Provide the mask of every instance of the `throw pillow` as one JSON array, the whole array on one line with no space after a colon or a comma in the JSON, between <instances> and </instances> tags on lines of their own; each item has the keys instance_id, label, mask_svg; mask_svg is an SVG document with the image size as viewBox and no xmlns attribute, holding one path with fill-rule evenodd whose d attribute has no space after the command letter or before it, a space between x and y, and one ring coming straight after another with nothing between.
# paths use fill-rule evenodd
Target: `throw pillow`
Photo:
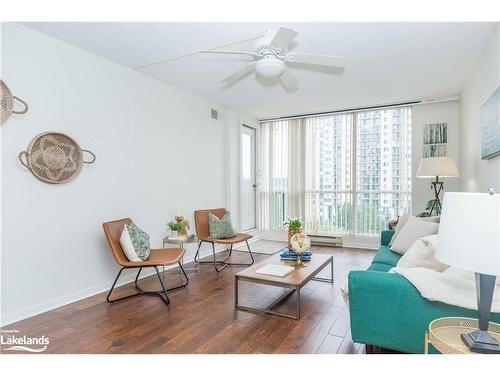
<instances>
[{"instance_id":1,"label":"throw pillow","mask_svg":"<svg viewBox=\"0 0 500 375\"><path fill-rule=\"evenodd\" d=\"M410 248L400 259L397 264L397 267L403 267L410 268L421 267L434 270L440 272L442 272L448 268L448 265L440 262L434 257L435 253L437 241L437 235L430 235L417 240Z\"/></svg>"},{"instance_id":2,"label":"throw pillow","mask_svg":"<svg viewBox=\"0 0 500 375\"><path fill-rule=\"evenodd\" d=\"M410 217L413 217L423 221L434 222L439 223L440 218L439 216L425 217L418 217L412 216L407 213L405 213L400 216L397 226L396 224L395 232L392 237L390 243L389 241L389 246L392 246L400 232Z\"/></svg>"},{"instance_id":3,"label":"throw pillow","mask_svg":"<svg viewBox=\"0 0 500 375\"><path fill-rule=\"evenodd\" d=\"M137 262L146 260L149 256L150 252L150 248L149 235L142 230L133 223L130 225L125 225L119 240L123 250L128 259L133 262Z\"/></svg>"},{"instance_id":4,"label":"throw pillow","mask_svg":"<svg viewBox=\"0 0 500 375\"><path fill-rule=\"evenodd\" d=\"M391 247L391 250L399 254L403 254L420 238L434 234L437 234L439 226L439 224L437 223L420 220L419 218L414 217L410 217L404 226L399 233L398 236Z\"/></svg>"},{"instance_id":5,"label":"throw pillow","mask_svg":"<svg viewBox=\"0 0 500 375\"><path fill-rule=\"evenodd\" d=\"M403 213L400 217L395 229L395 231L389 243L389 246L393 246L392 245L399 234L399 233L404 226L408 220L410 216L408 213Z\"/></svg>"},{"instance_id":6,"label":"throw pillow","mask_svg":"<svg viewBox=\"0 0 500 375\"><path fill-rule=\"evenodd\" d=\"M230 213L226 211L226 214L220 219L216 216L210 213L209 214L209 226L210 236L215 239L222 239L234 237L237 234L232 225Z\"/></svg>"}]
</instances>

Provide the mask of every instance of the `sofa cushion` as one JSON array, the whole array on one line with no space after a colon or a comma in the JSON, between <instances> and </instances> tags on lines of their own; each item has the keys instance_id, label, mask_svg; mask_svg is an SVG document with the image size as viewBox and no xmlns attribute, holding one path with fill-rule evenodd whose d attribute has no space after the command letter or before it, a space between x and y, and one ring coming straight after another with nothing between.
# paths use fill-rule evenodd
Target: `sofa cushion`
<instances>
[{"instance_id":1,"label":"sofa cushion","mask_svg":"<svg viewBox=\"0 0 500 375\"><path fill-rule=\"evenodd\" d=\"M387 264L379 263L372 263L368 269L366 270L370 271L387 272L391 269L393 268L393 267Z\"/></svg>"},{"instance_id":2,"label":"sofa cushion","mask_svg":"<svg viewBox=\"0 0 500 375\"><path fill-rule=\"evenodd\" d=\"M401 258L398 262L397 267L413 268L420 267L434 270L440 272L442 272L448 268L448 265L440 262L435 258L435 253L437 242L437 233L417 240Z\"/></svg>"},{"instance_id":3,"label":"sofa cushion","mask_svg":"<svg viewBox=\"0 0 500 375\"><path fill-rule=\"evenodd\" d=\"M440 216L424 217L418 217L412 216L406 213L404 213L399 219L395 229L395 232L391 239L389 243L389 246L393 247L392 246L396 240L400 233L403 228L411 217L413 221L414 220L416 219L421 221L439 223L440 219Z\"/></svg>"},{"instance_id":4,"label":"sofa cushion","mask_svg":"<svg viewBox=\"0 0 500 375\"><path fill-rule=\"evenodd\" d=\"M439 224L434 222L427 222L415 217L410 217L407 222L401 230L397 236L395 241L390 245L392 250L393 251L402 255L419 239L425 236L429 236L438 232Z\"/></svg>"},{"instance_id":5,"label":"sofa cushion","mask_svg":"<svg viewBox=\"0 0 500 375\"><path fill-rule=\"evenodd\" d=\"M376 255L373 260L373 263L381 263L386 264L392 267L395 267L401 257L402 256L392 251L391 250L388 246L380 246L379 250L378 250Z\"/></svg>"}]
</instances>

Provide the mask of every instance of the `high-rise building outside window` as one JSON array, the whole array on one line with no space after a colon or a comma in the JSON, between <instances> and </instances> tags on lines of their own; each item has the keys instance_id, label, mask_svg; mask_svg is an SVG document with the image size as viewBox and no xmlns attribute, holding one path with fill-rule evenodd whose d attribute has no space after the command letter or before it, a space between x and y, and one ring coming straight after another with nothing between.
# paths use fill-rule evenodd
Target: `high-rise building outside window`
<instances>
[{"instance_id":1,"label":"high-rise building outside window","mask_svg":"<svg viewBox=\"0 0 500 375\"><path fill-rule=\"evenodd\" d=\"M261 179L260 198L261 228L266 229L279 229L287 216L300 216L304 218L306 232L315 234L334 235L346 234L363 235L377 234L386 227L388 219L411 210L411 107L398 107L273 122L261 123Z\"/></svg>"}]
</instances>

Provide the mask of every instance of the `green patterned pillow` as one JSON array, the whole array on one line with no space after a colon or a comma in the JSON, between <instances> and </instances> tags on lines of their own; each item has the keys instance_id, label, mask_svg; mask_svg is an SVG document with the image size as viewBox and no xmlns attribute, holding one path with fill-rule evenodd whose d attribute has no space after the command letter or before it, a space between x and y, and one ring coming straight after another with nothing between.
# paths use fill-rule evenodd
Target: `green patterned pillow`
<instances>
[{"instance_id":1,"label":"green patterned pillow","mask_svg":"<svg viewBox=\"0 0 500 375\"><path fill-rule=\"evenodd\" d=\"M210 213L209 214L209 226L210 236L215 239L222 239L234 237L237 233L235 231L232 225L231 220L230 213L226 211L226 214L220 219L216 216Z\"/></svg>"},{"instance_id":2,"label":"green patterned pillow","mask_svg":"<svg viewBox=\"0 0 500 375\"><path fill-rule=\"evenodd\" d=\"M133 223L125 226L130 237L130 240L137 256L140 260L144 261L149 257L150 253L150 246L149 235Z\"/></svg>"}]
</instances>

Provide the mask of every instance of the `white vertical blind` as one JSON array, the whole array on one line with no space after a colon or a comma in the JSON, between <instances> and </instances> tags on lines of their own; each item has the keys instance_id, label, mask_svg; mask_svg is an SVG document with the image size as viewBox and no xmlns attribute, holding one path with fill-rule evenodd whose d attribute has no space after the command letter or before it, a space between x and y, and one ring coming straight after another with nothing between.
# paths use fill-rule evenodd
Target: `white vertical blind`
<instances>
[{"instance_id":1,"label":"white vertical blind","mask_svg":"<svg viewBox=\"0 0 500 375\"><path fill-rule=\"evenodd\" d=\"M388 219L410 210L411 204L411 107L395 108L262 123L261 140L261 174L260 195L261 214L260 223L262 229L281 229L283 219L292 216L304 216L306 232L315 234L334 235L347 233L360 234L378 234L386 225Z\"/></svg>"},{"instance_id":2,"label":"white vertical blind","mask_svg":"<svg viewBox=\"0 0 500 375\"><path fill-rule=\"evenodd\" d=\"M258 185L259 203L260 207L259 212L259 222L258 226L262 229L270 230L272 226L273 204L272 194L273 188L271 182L273 178L273 158L271 157L272 153L272 128L271 123L267 122L260 125L260 162L258 178Z\"/></svg>"},{"instance_id":3,"label":"white vertical blind","mask_svg":"<svg viewBox=\"0 0 500 375\"><path fill-rule=\"evenodd\" d=\"M305 209L304 213L307 232L321 234L345 233L351 231L352 213L352 159L351 155L352 141L352 116L348 114L336 115L304 119L305 130L305 168L303 172L305 179Z\"/></svg>"},{"instance_id":4,"label":"white vertical blind","mask_svg":"<svg viewBox=\"0 0 500 375\"><path fill-rule=\"evenodd\" d=\"M290 170L289 163L289 121L276 121L261 124L261 175L259 190L260 203L261 207L260 213L260 224L263 229L277 229L281 228L286 216L289 191L289 174Z\"/></svg>"},{"instance_id":5,"label":"white vertical blind","mask_svg":"<svg viewBox=\"0 0 500 375\"><path fill-rule=\"evenodd\" d=\"M303 142L304 138L302 134L303 125L303 121L299 119L288 121L288 166L288 172L287 174L289 183L286 198L286 216L297 217L303 217L304 189L304 146Z\"/></svg>"}]
</instances>

